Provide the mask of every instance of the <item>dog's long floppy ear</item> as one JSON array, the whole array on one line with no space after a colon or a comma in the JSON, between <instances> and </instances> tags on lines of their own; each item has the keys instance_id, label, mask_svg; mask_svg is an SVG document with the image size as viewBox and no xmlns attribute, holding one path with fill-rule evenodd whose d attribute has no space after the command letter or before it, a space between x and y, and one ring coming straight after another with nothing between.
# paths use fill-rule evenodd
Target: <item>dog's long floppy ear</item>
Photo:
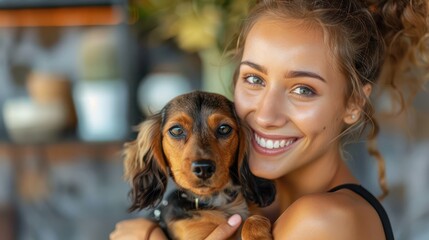
<instances>
[{"instance_id":1,"label":"dog's long floppy ear","mask_svg":"<svg viewBox=\"0 0 429 240\"><path fill-rule=\"evenodd\" d=\"M150 117L138 126L139 133L136 140L125 144L124 157L124 169L125 173L124 176L131 186L130 196L132 201L132 205L129 209L129 211L140 210L150 206L154 206L159 203L165 193L168 177L166 161L165 162L161 141L162 141L161 128L162 114L160 113Z\"/></svg>"},{"instance_id":2,"label":"dog's long floppy ear","mask_svg":"<svg viewBox=\"0 0 429 240\"><path fill-rule=\"evenodd\" d=\"M249 165L247 159L249 144L250 144L251 131L246 124L241 123L239 135L240 141L238 153L238 157L239 179L242 189L244 195L246 199L256 204L260 207L265 207L269 205L274 201L276 193L275 185L273 181L261 178L254 175L250 170Z\"/></svg>"}]
</instances>

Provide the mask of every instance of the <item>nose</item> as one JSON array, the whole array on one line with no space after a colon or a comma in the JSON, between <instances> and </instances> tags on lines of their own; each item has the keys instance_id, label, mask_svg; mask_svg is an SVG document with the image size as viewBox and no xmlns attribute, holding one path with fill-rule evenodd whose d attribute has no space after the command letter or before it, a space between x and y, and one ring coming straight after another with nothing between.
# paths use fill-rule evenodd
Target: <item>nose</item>
<instances>
[{"instance_id":1,"label":"nose","mask_svg":"<svg viewBox=\"0 0 429 240\"><path fill-rule=\"evenodd\" d=\"M266 91L264 95L260 99L257 109L255 113L255 117L256 123L262 127L266 128L275 127L280 127L286 124L288 120L287 113L286 104L284 104L287 100L285 95L286 93L277 89L273 89L270 91Z\"/></svg>"},{"instance_id":2,"label":"nose","mask_svg":"<svg viewBox=\"0 0 429 240\"><path fill-rule=\"evenodd\" d=\"M205 180L209 178L214 174L216 170L216 166L213 160L198 160L198 161L194 161L191 165L192 171L198 178Z\"/></svg>"}]
</instances>

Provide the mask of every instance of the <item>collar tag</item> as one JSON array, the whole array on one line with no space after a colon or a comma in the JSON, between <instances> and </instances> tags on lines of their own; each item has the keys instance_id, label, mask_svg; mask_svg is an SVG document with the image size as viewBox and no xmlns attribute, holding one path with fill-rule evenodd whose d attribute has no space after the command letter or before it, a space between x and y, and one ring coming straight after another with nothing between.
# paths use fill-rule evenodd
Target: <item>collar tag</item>
<instances>
[{"instance_id":1,"label":"collar tag","mask_svg":"<svg viewBox=\"0 0 429 240\"><path fill-rule=\"evenodd\" d=\"M197 211L199 208L199 198L195 198L195 207Z\"/></svg>"}]
</instances>

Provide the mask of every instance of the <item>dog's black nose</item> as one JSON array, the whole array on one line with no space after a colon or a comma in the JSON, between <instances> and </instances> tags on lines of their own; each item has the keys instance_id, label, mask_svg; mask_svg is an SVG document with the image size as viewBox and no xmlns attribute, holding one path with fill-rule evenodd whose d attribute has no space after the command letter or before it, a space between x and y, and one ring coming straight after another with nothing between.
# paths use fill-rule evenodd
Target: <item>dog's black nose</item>
<instances>
[{"instance_id":1,"label":"dog's black nose","mask_svg":"<svg viewBox=\"0 0 429 240\"><path fill-rule=\"evenodd\" d=\"M197 177L205 180L209 178L215 173L216 169L216 167L214 161L210 160L197 160L199 161L194 161L191 166L192 167L192 171Z\"/></svg>"}]
</instances>

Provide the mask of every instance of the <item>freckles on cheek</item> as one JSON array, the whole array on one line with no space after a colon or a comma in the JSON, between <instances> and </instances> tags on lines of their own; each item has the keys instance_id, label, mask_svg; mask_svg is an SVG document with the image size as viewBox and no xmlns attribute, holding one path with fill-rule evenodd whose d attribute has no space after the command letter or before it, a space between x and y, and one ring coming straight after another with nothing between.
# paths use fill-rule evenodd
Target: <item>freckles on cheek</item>
<instances>
[{"instance_id":1,"label":"freckles on cheek","mask_svg":"<svg viewBox=\"0 0 429 240\"><path fill-rule=\"evenodd\" d=\"M325 134L335 135L339 134L339 130L341 125L341 120L337 117L336 117L332 119L325 119L322 121L321 121L319 126L318 129L319 132Z\"/></svg>"},{"instance_id":2,"label":"freckles on cheek","mask_svg":"<svg viewBox=\"0 0 429 240\"><path fill-rule=\"evenodd\" d=\"M303 132L310 135L315 135L323 133L323 134L327 134L332 131L332 125L336 125L335 120L329 117L329 113L327 113L318 108L308 107L304 107L300 106L300 108L290 109L289 115L291 119L295 124Z\"/></svg>"}]
</instances>

